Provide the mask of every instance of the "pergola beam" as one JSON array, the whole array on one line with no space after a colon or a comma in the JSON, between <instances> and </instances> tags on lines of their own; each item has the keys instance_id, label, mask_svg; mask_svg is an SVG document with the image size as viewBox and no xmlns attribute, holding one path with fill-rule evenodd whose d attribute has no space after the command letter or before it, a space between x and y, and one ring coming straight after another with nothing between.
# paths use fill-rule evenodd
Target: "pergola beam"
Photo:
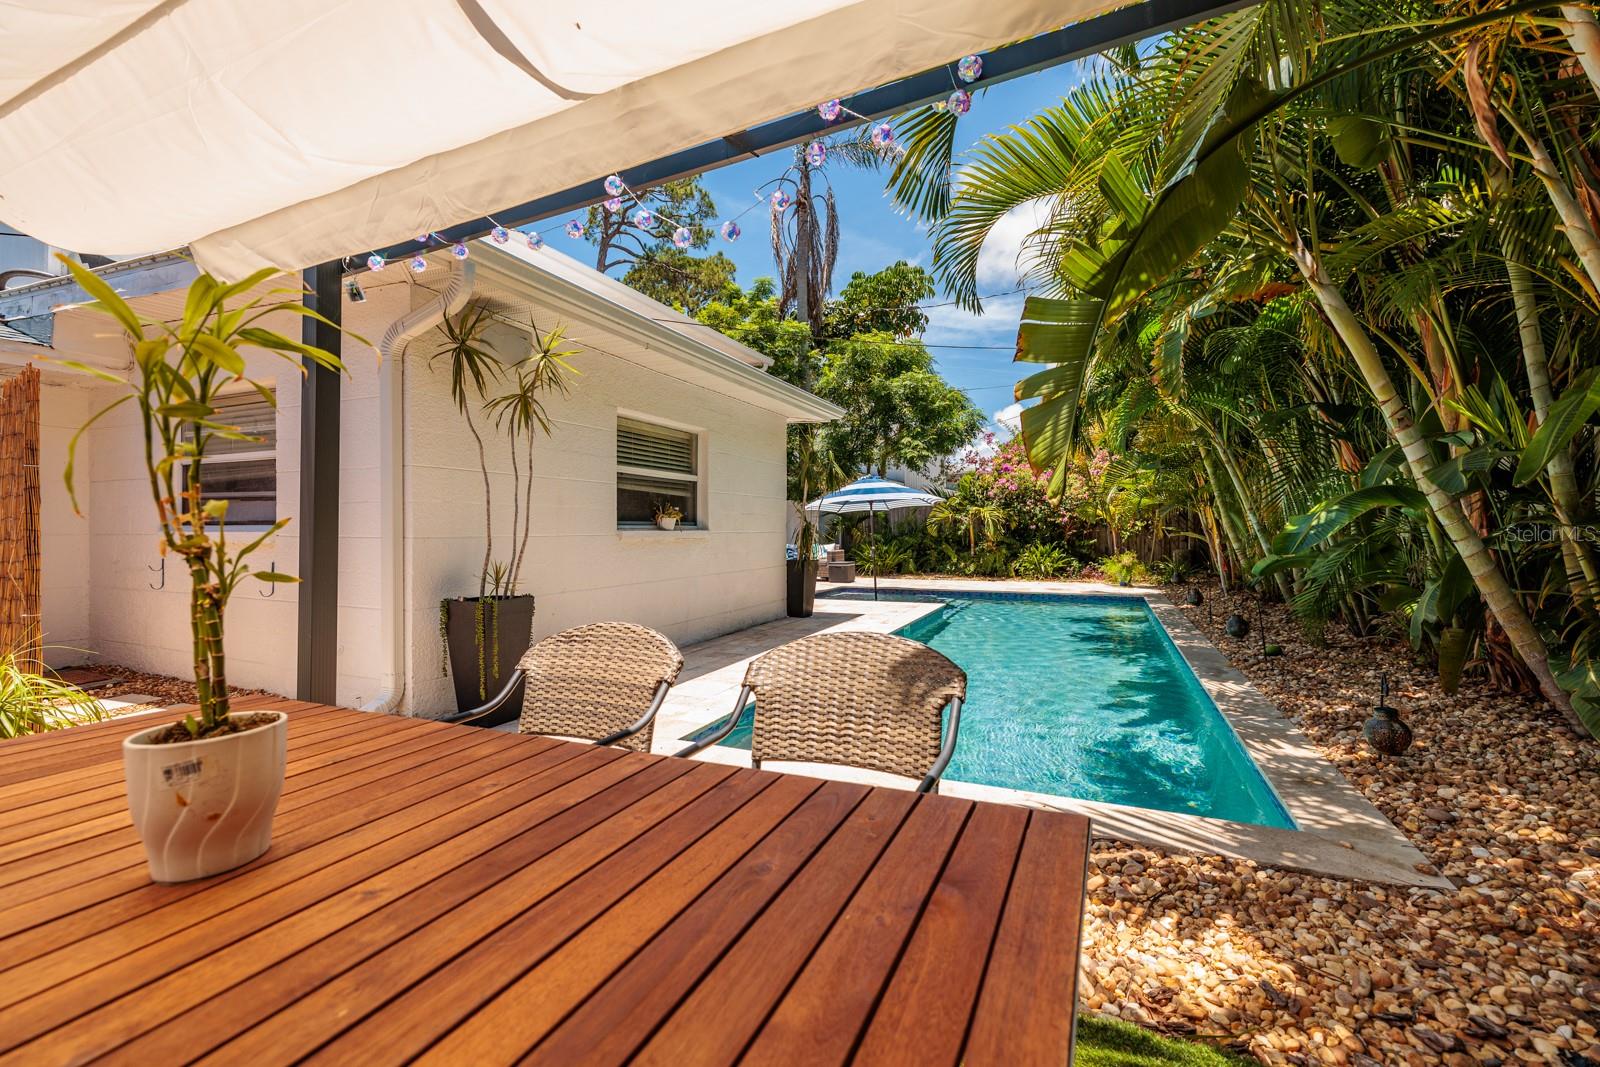
<instances>
[{"instance_id":1,"label":"pergola beam","mask_svg":"<svg viewBox=\"0 0 1600 1067\"><path fill-rule=\"evenodd\" d=\"M959 83L953 62L842 99L844 106L858 115L827 123L814 108L719 138L617 172L631 188L642 189L713 170L826 134L947 98ZM1251 6L1259 0L1148 0L983 54L984 72L974 88L990 86L1169 31L1209 17ZM509 228L524 227L601 202L608 197L601 174L591 180L484 217L436 231L447 242L467 241L487 235L497 224ZM414 255L421 249L415 240L374 250L387 260ZM355 250L345 268L348 272L365 270L366 250Z\"/></svg>"}]
</instances>

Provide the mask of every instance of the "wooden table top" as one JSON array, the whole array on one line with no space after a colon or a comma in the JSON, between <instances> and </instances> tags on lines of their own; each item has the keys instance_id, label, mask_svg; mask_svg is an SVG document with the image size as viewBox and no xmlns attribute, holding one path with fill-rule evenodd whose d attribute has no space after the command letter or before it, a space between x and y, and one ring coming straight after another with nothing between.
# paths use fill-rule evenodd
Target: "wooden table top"
<instances>
[{"instance_id":1,"label":"wooden table top","mask_svg":"<svg viewBox=\"0 0 1600 1067\"><path fill-rule=\"evenodd\" d=\"M1066 1064L1070 1058L1088 823L1077 817L276 700L238 701L290 712L288 772L270 850L251 865L195 883L152 884L126 808L119 748L122 738L154 720L114 721L0 744L0 1063L142 1062L381 1064L394 1062L702 1065L732 1063Z\"/></svg>"}]
</instances>

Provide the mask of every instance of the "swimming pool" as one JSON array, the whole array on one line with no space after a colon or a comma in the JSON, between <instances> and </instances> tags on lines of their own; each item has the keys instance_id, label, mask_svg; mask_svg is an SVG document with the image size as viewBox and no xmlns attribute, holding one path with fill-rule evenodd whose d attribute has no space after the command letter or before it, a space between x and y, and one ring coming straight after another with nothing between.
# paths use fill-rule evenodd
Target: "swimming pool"
<instances>
[{"instance_id":1,"label":"swimming pool","mask_svg":"<svg viewBox=\"0 0 1600 1067\"><path fill-rule=\"evenodd\" d=\"M956 749L946 779L1292 829L1293 822L1143 598L967 592L920 593L884 590L881 599L942 602L945 606L896 632L940 650L968 672L969 686ZM724 744L749 749L751 708ZM696 741L720 728L725 718L690 736ZM833 593L836 599L867 599L871 594Z\"/></svg>"}]
</instances>

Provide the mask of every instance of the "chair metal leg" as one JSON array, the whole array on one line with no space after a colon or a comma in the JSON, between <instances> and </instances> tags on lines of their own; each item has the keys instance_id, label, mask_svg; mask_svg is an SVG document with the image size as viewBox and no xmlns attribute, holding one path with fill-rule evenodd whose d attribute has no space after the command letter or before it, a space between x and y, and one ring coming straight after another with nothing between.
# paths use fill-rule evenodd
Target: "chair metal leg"
<instances>
[{"instance_id":1,"label":"chair metal leg","mask_svg":"<svg viewBox=\"0 0 1600 1067\"><path fill-rule=\"evenodd\" d=\"M712 736L692 744L673 754L679 757L688 757L718 743L730 735L736 727L743 710L747 703L751 692L750 685L743 685L740 691L733 710L724 728Z\"/></svg>"},{"instance_id":2,"label":"chair metal leg","mask_svg":"<svg viewBox=\"0 0 1600 1067\"><path fill-rule=\"evenodd\" d=\"M524 680L525 672L520 669L513 671L504 687L484 704L466 711L443 717L436 721L457 725L497 725L493 722L482 723L478 721L487 718L500 709L509 699L520 683Z\"/></svg>"},{"instance_id":3,"label":"chair metal leg","mask_svg":"<svg viewBox=\"0 0 1600 1067\"><path fill-rule=\"evenodd\" d=\"M664 681L659 684L651 704L643 716L632 725L595 741L594 744L600 746L610 745L635 735L650 724L664 702L670 689L670 683Z\"/></svg>"},{"instance_id":4,"label":"chair metal leg","mask_svg":"<svg viewBox=\"0 0 1600 1067\"><path fill-rule=\"evenodd\" d=\"M916 792L923 793L936 792L937 784L952 758L957 741L962 702L960 698L952 698L949 705L949 723L944 742L936 762L918 787Z\"/></svg>"}]
</instances>

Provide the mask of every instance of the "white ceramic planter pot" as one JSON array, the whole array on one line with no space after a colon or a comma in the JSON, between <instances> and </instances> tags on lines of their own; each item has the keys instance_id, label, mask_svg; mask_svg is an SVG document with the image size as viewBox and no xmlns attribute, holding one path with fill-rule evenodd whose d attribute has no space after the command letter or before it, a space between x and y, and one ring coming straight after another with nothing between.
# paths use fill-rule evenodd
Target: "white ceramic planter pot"
<instances>
[{"instance_id":1,"label":"white ceramic planter pot","mask_svg":"<svg viewBox=\"0 0 1600 1067\"><path fill-rule=\"evenodd\" d=\"M265 852L270 843L273 817L285 776L287 715L270 712L276 720L237 734L189 742L150 744L147 739L170 725L166 723L126 738L123 744L126 784L133 823L145 845L151 877L159 882L180 882L208 876L245 864ZM235 713L236 718L261 713Z\"/></svg>"},{"instance_id":2,"label":"white ceramic planter pot","mask_svg":"<svg viewBox=\"0 0 1600 1067\"><path fill-rule=\"evenodd\" d=\"M678 520L674 518L658 518L656 521L659 528L665 531L672 531L675 527Z\"/></svg>"}]
</instances>

